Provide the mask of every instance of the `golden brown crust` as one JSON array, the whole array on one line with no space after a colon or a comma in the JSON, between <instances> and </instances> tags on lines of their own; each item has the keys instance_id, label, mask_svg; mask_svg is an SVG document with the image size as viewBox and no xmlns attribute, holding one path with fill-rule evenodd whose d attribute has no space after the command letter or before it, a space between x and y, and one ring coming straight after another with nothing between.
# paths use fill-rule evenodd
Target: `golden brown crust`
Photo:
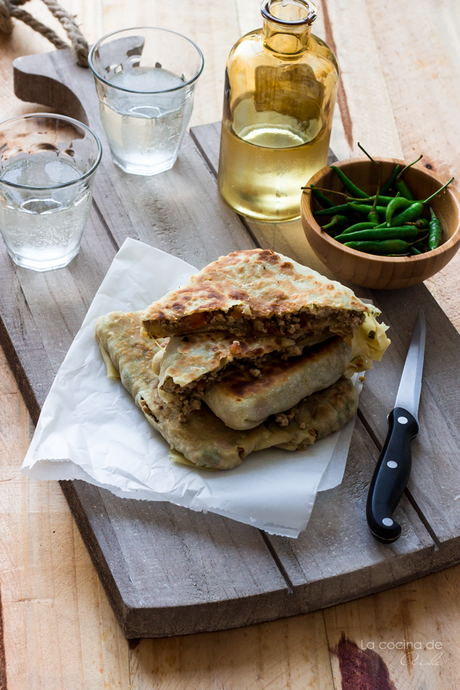
<instances>
[{"instance_id":1,"label":"golden brown crust","mask_svg":"<svg viewBox=\"0 0 460 690\"><path fill-rule=\"evenodd\" d=\"M205 391L204 400L211 409L228 427L240 430L252 428L265 421L269 416L288 410L301 400L320 390L326 389L338 380L345 371L352 349L338 336L320 345L308 349L304 355L288 360L275 359L260 368L259 376L255 377L247 370L240 371L225 378Z\"/></svg>"},{"instance_id":2,"label":"golden brown crust","mask_svg":"<svg viewBox=\"0 0 460 690\"><path fill-rule=\"evenodd\" d=\"M331 434L343 428L356 414L358 406L358 394L356 388L349 379L342 377L335 384L324 390L317 392L301 401L295 408L291 418L290 411L284 414L292 419L286 428L291 438L281 443L277 443L277 447L292 451L299 450L305 450L306 446ZM275 431L278 425L276 420L271 420L268 425L269 430Z\"/></svg>"},{"instance_id":3,"label":"golden brown crust","mask_svg":"<svg viewBox=\"0 0 460 690\"><path fill-rule=\"evenodd\" d=\"M356 391L350 382L341 380L322 393L320 399L316 393L300 403L298 415L285 428L274 422L245 431L237 431L230 429L205 406L201 410L193 411L186 423L180 422L158 395L158 379L151 366L153 357L159 349L154 341L146 339L141 335L139 314L115 312L99 319L96 330L96 336L100 347L105 352L120 375L121 381L130 393L150 424L162 435L172 448L181 453L196 466L217 469L229 469L241 463L244 458L252 452L275 446L285 447L291 450L314 443L316 439L334 431L340 423L342 427L353 415L356 408Z\"/></svg>"},{"instance_id":4,"label":"golden brown crust","mask_svg":"<svg viewBox=\"0 0 460 690\"><path fill-rule=\"evenodd\" d=\"M167 378L172 379L176 385L183 387L195 381L210 372L218 371L235 360L249 359L255 359L276 351L285 351L289 348L295 346L296 340L279 337L263 337L247 339L238 339L221 332L186 336L181 338L171 337L165 351L164 357L161 364L160 381L160 389Z\"/></svg>"},{"instance_id":5,"label":"golden brown crust","mask_svg":"<svg viewBox=\"0 0 460 690\"><path fill-rule=\"evenodd\" d=\"M260 366L266 371L279 362L300 357L305 349L331 338L331 333L327 330L316 336L304 335L297 340L281 337L236 338L221 332L205 334L193 334L181 337L171 337L165 350L161 355L161 364L155 369L159 376L159 395L166 403L179 412L184 420L189 412L198 408L206 390L228 376L232 376L238 372L244 372L251 377L261 377ZM277 397L277 390L273 390L273 396Z\"/></svg>"},{"instance_id":6,"label":"golden brown crust","mask_svg":"<svg viewBox=\"0 0 460 690\"><path fill-rule=\"evenodd\" d=\"M337 319L343 331L349 318L354 318L354 328L369 309L351 290L284 256L267 249L254 249L234 252L217 260L192 277L184 286L170 292L144 311L141 318L144 327L149 334L156 336L179 335L224 330L237 334L297 335L311 330L310 315L317 319ZM298 323L291 320L286 323L283 319L294 316L300 317Z\"/></svg>"}]
</instances>

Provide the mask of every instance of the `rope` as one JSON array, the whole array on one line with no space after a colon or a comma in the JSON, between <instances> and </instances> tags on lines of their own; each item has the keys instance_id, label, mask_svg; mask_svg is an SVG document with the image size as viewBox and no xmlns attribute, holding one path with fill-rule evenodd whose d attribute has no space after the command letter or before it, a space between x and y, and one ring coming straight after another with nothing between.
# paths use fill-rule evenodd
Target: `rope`
<instances>
[{"instance_id":1,"label":"rope","mask_svg":"<svg viewBox=\"0 0 460 690\"><path fill-rule=\"evenodd\" d=\"M37 20L30 14L18 6L23 5L29 0L0 0L0 33L7 34L11 34L13 30L14 26L12 18L19 20L26 24L49 40L57 49L69 48L69 45L58 36L54 31ZM77 63L83 67L88 67L88 57L89 47L74 18L65 10L60 6L56 0L42 0L50 11L59 21L65 29L70 40L77 59Z\"/></svg>"}]
</instances>

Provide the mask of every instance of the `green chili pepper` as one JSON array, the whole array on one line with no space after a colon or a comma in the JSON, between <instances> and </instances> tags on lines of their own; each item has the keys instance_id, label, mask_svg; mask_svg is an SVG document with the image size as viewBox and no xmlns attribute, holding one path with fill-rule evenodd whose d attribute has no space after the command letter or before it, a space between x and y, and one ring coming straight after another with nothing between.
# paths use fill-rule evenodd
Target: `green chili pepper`
<instances>
[{"instance_id":1,"label":"green chili pepper","mask_svg":"<svg viewBox=\"0 0 460 690\"><path fill-rule=\"evenodd\" d=\"M417 159L405 166L398 174L395 181L395 185L396 189L400 192L401 196L406 198L414 202L414 198L409 188L402 178L403 175L407 169L408 169L420 160L424 156L420 155Z\"/></svg>"},{"instance_id":2,"label":"green chili pepper","mask_svg":"<svg viewBox=\"0 0 460 690\"><path fill-rule=\"evenodd\" d=\"M376 228L364 229L353 233L345 232L335 237L336 241L343 243L348 243L349 241L374 240L390 240L394 239L409 240L413 240L417 239L418 233L417 228L410 226L402 226L404 227L386 228Z\"/></svg>"},{"instance_id":3,"label":"green chili pepper","mask_svg":"<svg viewBox=\"0 0 460 690\"><path fill-rule=\"evenodd\" d=\"M344 246L367 253L384 255L393 254L398 254L407 253L411 245L403 240L393 239L392 240L374 241L355 241L347 242Z\"/></svg>"},{"instance_id":4,"label":"green chili pepper","mask_svg":"<svg viewBox=\"0 0 460 690\"><path fill-rule=\"evenodd\" d=\"M410 248L410 252L415 255L419 255L423 253L422 251L418 250L415 246L411 246Z\"/></svg>"},{"instance_id":5,"label":"green chili pepper","mask_svg":"<svg viewBox=\"0 0 460 690\"><path fill-rule=\"evenodd\" d=\"M357 231L364 230L377 227L377 223L367 221L365 222L360 222L352 225L343 230L343 234Z\"/></svg>"},{"instance_id":6,"label":"green chili pepper","mask_svg":"<svg viewBox=\"0 0 460 690\"><path fill-rule=\"evenodd\" d=\"M420 219L414 222L409 222L405 224L413 225L416 227L420 230L428 228L429 224L427 218L420 218Z\"/></svg>"},{"instance_id":7,"label":"green chili pepper","mask_svg":"<svg viewBox=\"0 0 460 690\"><path fill-rule=\"evenodd\" d=\"M402 225L409 221L417 221L422 215L425 205L429 203L432 199L445 189L453 180L453 177L439 189L423 201L414 202L406 209L392 218L390 224L391 226Z\"/></svg>"},{"instance_id":8,"label":"green chili pepper","mask_svg":"<svg viewBox=\"0 0 460 690\"><path fill-rule=\"evenodd\" d=\"M311 185L310 188L314 197L319 201L324 208L330 208L334 206L335 206L335 202L332 201L327 197L318 189L315 188L314 185Z\"/></svg>"},{"instance_id":9,"label":"green chili pepper","mask_svg":"<svg viewBox=\"0 0 460 690\"><path fill-rule=\"evenodd\" d=\"M333 216L330 222L321 228L333 237L343 231L350 223L350 219L338 214Z\"/></svg>"},{"instance_id":10,"label":"green chili pepper","mask_svg":"<svg viewBox=\"0 0 460 690\"><path fill-rule=\"evenodd\" d=\"M368 215L370 211L368 205L354 202L349 202L348 205L351 210L356 212L362 214ZM374 208L378 214L385 216L386 211L386 207L378 206Z\"/></svg>"},{"instance_id":11,"label":"green chili pepper","mask_svg":"<svg viewBox=\"0 0 460 690\"><path fill-rule=\"evenodd\" d=\"M424 253L428 251L429 251L428 244L427 246L427 241L428 235L425 235L416 242L412 243L412 247L415 247L419 252Z\"/></svg>"},{"instance_id":12,"label":"green chili pepper","mask_svg":"<svg viewBox=\"0 0 460 690\"><path fill-rule=\"evenodd\" d=\"M414 201L414 199L413 195L404 180L400 179L396 179L395 186L399 193L400 193L401 197L405 198L410 201Z\"/></svg>"},{"instance_id":13,"label":"green chili pepper","mask_svg":"<svg viewBox=\"0 0 460 690\"><path fill-rule=\"evenodd\" d=\"M368 220L374 222L378 224L380 220L378 209L379 208L378 204L380 199L379 195L380 193L381 173L381 169L379 164L379 175L377 189L372 207L367 217ZM384 208L382 205L380 208Z\"/></svg>"},{"instance_id":14,"label":"green chili pepper","mask_svg":"<svg viewBox=\"0 0 460 690\"><path fill-rule=\"evenodd\" d=\"M399 196L399 191L397 196L391 200L386 209L385 219L388 226L390 226L392 217L398 209L405 209L409 207L412 203L410 200L403 196Z\"/></svg>"},{"instance_id":15,"label":"green chili pepper","mask_svg":"<svg viewBox=\"0 0 460 690\"><path fill-rule=\"evenodd\" d=\"M379 214L377 210L373 207L371 211L369 213L367 217L368 221L378 224L380 220Z\"/></svg>"},{"instance_id":16,"label":"green chili pepper","mask_svg":"<svg viewBox=\"0 0 460 690\"><path fill-rule=\"evenodd\" d=\"M395 181L400 171L401 167L399 164L397 164L392 174L385 184L383 185L381 190L382 194L383 195L384 195L392 188L395 183Z\"/></svg>"},{"instance_id":17,"label":"green chili pepper","mask_svg":"<svg viewBox=\"0 0 460 690\"><path fill-rule=\"evenodd\" d=\"M374 222L378 224L380 220L379 215L377 208L380 199L379 198L381 186L381 167L380 163L375 161L358 141L358 146L378 169L378 180L377 187L373 202L372 207L370 211L367 216L367 218L370 222Z\"/></svg>"},{"instance_id":18,"label":"green chili pepper","mask_svg":"<svg viewBox=\"0 0 460 690\"><path fill-rule=\"evenodd\" d=\"M436 249L439 246L442 234L442 226L440 222L432 208L430 206L430 211L431 219L429 223L429 232L428 245L430 250Z\"/></svg>"},{"instance_id":19,"label":"green chili pepper","mask_svg":"<svg viewBox=\"0 0 460 690\"><path fill-rule=\"evenodd\" d=\"M401 226L410 221L417 221L423 213L424 207L424 202L413 202L410 206L400 213L392 217L391 221L386 223L387 227L394 226Z\"/></svg>"},{"instance_id":20,"label":"green chili pepper","mask_svg":"<svg viewBox=\"0 0 460 690\"><path fill-rule=\"evenodd\" d=\"M365 199L360 199L348 197L347 201L352 202L357 202L360 204L364 204L373 205L376 198L376 194ZM386 207L395 197L393 196L378 195L378 205Z\"/></svg>"},{"instance_id":21,"label":"green chili pepper","mask_svg":"<svg viewBox=\"0 0 460 690\"><path fill-rule=\"evenodd\" d=\"M428 203L448 186L454 179L454 177L451 177L449 181L446 183L439 189L431 195L421 202L426 205Z\"/></svg>"},{"instance_id":22,"label":"green chili pepper","mask_svg":"<svg viewBox=\"0 0 460 690\"><path fill-rule=\"evenodd\" d=\"M328 216L332 216L338 214L350 214L351 209L349 203L341 205L334 206L317 211L313 212L313 216L317 217Z\"/></svg>"},{"instance_id":23,"label":"green chili pepper","mask_svg":"<svg viewBox=\"0 0 460 690\"><path fill-rule=\"evenodd\" d=\"M362 190L358 187L343 173L341 169L337 167L332 165L331 168L337 175L345 188L353 196L361 199L368 198L369 195Z\"/></svg>"}]
</instances>

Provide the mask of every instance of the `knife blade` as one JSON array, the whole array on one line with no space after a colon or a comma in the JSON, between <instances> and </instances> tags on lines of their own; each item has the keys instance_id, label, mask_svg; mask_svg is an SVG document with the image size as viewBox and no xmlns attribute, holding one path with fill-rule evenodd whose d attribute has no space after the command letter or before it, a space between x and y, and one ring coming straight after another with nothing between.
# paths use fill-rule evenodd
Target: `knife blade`
<instances>
[{"instance_id":1,"label":"knife blade","mask_svg":"<svg viewBox=\"0 0 460 690\"><path fill-rule=\"evenodd\" d=\"M368 495L366 513L368 525L374 537L381 542L388 543L396 541L401 533L401 526L391 517L408 482L411 469L411 441L417 434L419 429L418 412L421 390L425 346L426 328L424 313L419 309L395 401L395 406L388 416L389 430L372 478Z\"/></svg>"}]
</instances>

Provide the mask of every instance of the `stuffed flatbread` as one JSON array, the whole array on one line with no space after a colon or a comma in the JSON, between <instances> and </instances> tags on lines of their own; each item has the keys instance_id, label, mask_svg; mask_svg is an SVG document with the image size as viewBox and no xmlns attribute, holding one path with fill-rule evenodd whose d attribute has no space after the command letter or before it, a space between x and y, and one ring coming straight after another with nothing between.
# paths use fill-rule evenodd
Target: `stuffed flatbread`
<instances>
[{"instance_id":1,"label":"stuffed flatbread","mask_svg":"<svg viewBox=\"0 0 460 690\"><path fill-rule=\"evenodd\" d=\"M129 392L151 426L163 436L172 448L195 466L213 469L229 469L241 463L249 453L266 448L277 446L291 450L302 449L344 426L355 414L357 407L357 393L352 383L343 377L330 387L299 402L294 408L272 418L248 431L237 431L230 429L204 405L201 410L193 411L185 422L181 422L178 416L174 415L158 394L158 377L152 366L153 357L162 349L154 340L146 338L140 331L140 313L114 312L98 319L96 330L96 336L109 376L113 378L118 377Z\"/></svg>"},{"instance_id":2,"label":"stuffed flatbread","mask_svg":"<svg viewBox=\"0 0 460 690\"><path fill-rule=\"evenodd\" d=\"M349 336L363 321L366 314L373 310L357 298L351 290L284 256L270 250L254 249L234 252L208 265L180 288L172 291L146 309L141 318L145 331L152 337L182 335L223 331L240 337L281 336L296 338L305 333L314 335L326 329L343 337Z\"/></svg>"}]
</instances>

